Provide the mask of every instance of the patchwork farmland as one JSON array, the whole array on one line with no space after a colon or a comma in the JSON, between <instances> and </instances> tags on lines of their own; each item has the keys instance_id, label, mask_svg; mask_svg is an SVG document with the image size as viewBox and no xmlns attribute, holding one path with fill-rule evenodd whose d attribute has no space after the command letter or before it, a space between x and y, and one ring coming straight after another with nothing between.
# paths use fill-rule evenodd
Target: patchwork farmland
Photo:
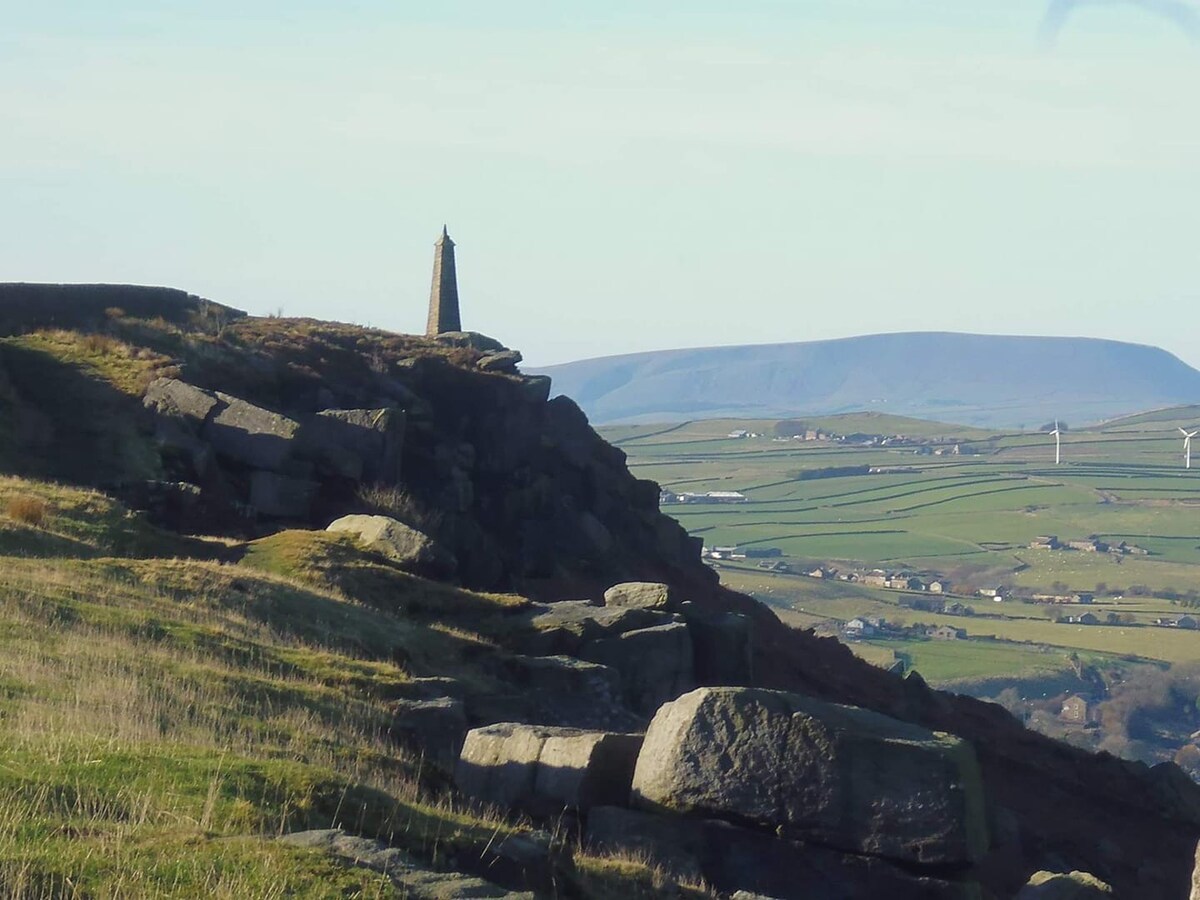
<instances>
[{"instance_id":1,"label":"patchwork farmland","mask_svg":"<svg viewBox=\"0 0 1200 900\"><path fill-rule=\"evenodd\" d=\"M798 422L711 420L671 426L612 426L601 431L626 453L634 472L675 495L736 494L739 502L684 502L663 506L709 548L739 548L735 559L712 560L727 585L756 595L796 623L846 637L845 624L863 616L900 627L850 641L855 651L877 663L913 666L931 681L986 693L998 678L1028 677L1035 685L1089 660L1123 666L1200 661L1200 631L1172 626L1200 602L1200 467L1185 471L1181 427L1193 429L1200 420L1200 408L1160 411L1062 433L1062 464L1054 464L1054 438L1039 430L1002 433L878 414L821 417ZM913 573L943 582L955 615L913 603L914 592L883 589L841 579L874 571ZM1084 608L1029 602L1032 595L1095 597L1087 609L1099 624L1062 621ZM967 639L947 644L914 638L916 623L964 628ZM1047 535L1061 540L1064 549L1032 549L1030 544ZM998 602L977 592L999 587L1006 599ZM1093 552L1065 548L1068 541L1092 543ZM827 575L820 579L802 574L819 568Z\"/></svg>"}]
</instances>

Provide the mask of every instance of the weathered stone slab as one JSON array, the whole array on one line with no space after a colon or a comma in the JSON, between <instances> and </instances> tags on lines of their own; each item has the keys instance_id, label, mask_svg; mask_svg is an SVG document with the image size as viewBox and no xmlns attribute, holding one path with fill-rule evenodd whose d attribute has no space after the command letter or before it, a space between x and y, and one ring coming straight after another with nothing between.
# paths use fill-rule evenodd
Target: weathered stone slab
<instances>
[{"instance_id":1,"label":"weathered stone slab","mask_svg":"<svg viewBox=\"0 0 1200 900\"><path fill-rule=\"evenodd\" d=\"M631 631L585 644L581 652L582 658L613 668L620 673L622 696L631 709L650 715L665 702L672 700L695 687L692 645L689 629L682 623L669 623L650 628Z\"/></svg>"},{"instance_id":2,"label":"weathered stone slab","mask_svg":"<svg viewBox=\"0 0 1200 900\"><path fill-rule=\"evenodd\" d=\"M850 851L926 865L964 865L979 859L988 846L981 781L973 749L962 740L864 710L785 693L747 688L701 688L663 706L650 724L634 778L634 803L644 809L713 817L753 825Z\"/></svg>"},{"instance_id":3,"label":"weathered stone slab","mask_svg":"<svg viewBox=\"0 0 1200 900\"><path fill-rule=\"evenodd\" d=\"M326 531L334 533L345 533L353 535L365 545L381 553L405 567L425 572L438 573L449 573L455 569L454 559L436 541L421 532L406 525L391 517L374 515L350 515L339 518L326 527Z\"/></svg>"},{"instance_id":4,"label":"weathered stone slab","mask_svg":"<svg viewBox=\"0 0 1200 900\"><path fill-rule=\"evenodd\" d=\"M208 418L219 402L213 394L176 379L160 378L151 382L144 396L143 402L145 406L161 415L188 421L198 429Z\"/></svg>"},{"instance_id":5,"label":"weathered stone slab","mask_svg":"<svg viewBox=\"0 0 1200 900\"><path fill-rule=\"evenodd\" d=\"M535 604L527 614L528 623L534 633L527 642L527 648L532 652L544 654L564 653L577 654L585 642L621 633L670 623L673 619L670 615L661 612L630 607L599 607L587 601L561 601L547 604Z\"/></svg>"},{"instance_id":6,"label":"weathered stone slab","mask_svg":"<svg viewBox=\"0 0 1200 900\"><path fill-rule=\"evenodd\" d=\"M218 392L216 396L224 405L210 418L202 433L219 455L258 469L278 471L287 461L293 452L293 441L300 424L286 416L267 410L230 395Z\"/></svg>"},{"instance_id":7,"label":"weathered stone slab","mask_svg":"<svg viewBox=\"0 0 1200 900\"><path fill-rule=\"evenodd\" d=\"M511 350L504 350L487 353L481 357L476 364L478 368L485 371L516 372L517 368L523 357L519 351Z\"/></svg>"},{"instance_id":8,"label":"weathered stone slab","mask_svg":"<svg viewBox=\"0 0 1200 900\"><path fill-rule=\"evenodd\" d=\"M670 587L666 584L650 582L628 582L612 586L604 594L604 607L625 608L633 608L663 611L671 610L674 605Z\"/></svg>"},{"instance_id":9,"label":"weathered stone slab","mask_svg":"<svg viewBox=\"0 0 1200 900\"><path fill-rule=\"evenodd\" d=\"M467 795L498 805L548 813L565 808L586 809L595 804L621 805L627 802L637 756L642 740L641 736L509 723L504 723L468 731L456 770L456 784Z\"/></svg>"}]
</instances>

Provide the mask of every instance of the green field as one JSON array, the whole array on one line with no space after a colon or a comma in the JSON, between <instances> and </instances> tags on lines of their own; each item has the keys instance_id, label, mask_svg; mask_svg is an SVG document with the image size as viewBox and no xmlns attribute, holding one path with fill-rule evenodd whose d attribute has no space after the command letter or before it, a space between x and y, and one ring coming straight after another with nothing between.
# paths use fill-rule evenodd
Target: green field
<instances>
[{"instance_id":1,"label":"green field","mask_svg":"<svg viewBox=\"0 0 1200 900\"><path fill-rule=\"evenodd\" d=\"M875 434L891 438L886 445L777 439L775 421L716 420L667 426L614 426L601 432L627 454L632 471L674 492L740 491L748 502L726 505L693 503L662 507L708 547L779 548L793 575L765 574L752 560L720 563L723 581L772 605L797 625L829 629L857 615L878 615L900 623L949 623L969 630L967 642L887 641L857 644L856 652L882 665L901 657L932 680L949 684L1008 673L1049 674L1064 669L1072 652L1175 663L1200 660L1200 632L1152 626L1154 619L1188 612L1172 599L1192 600L1200 589L1200 445L1195 469L1185 470L1179 426L1195 428L1200 409L1162 410L1062 434L1062 464L1054 464L1054 439L1043 433L998 432L871 414L805 419L805 427L838 435ZM807 578L794 573L813 565L833 566L841 571L906 570L949 579L955 598L981 613L973 618L943 616L901 608L897 592ZM1124 614L1124 624L1093 626L1058 624L1043 604L970 600L977 588L1001 585L1019 592L1096 592L1096 615ZM1039 535L1137 546L1145 555L1029 549ZM860 471L826 478L820 470L849 468ZM748 437L729 437L736 429L753 433Z\"/></svg>"}]
</instances>

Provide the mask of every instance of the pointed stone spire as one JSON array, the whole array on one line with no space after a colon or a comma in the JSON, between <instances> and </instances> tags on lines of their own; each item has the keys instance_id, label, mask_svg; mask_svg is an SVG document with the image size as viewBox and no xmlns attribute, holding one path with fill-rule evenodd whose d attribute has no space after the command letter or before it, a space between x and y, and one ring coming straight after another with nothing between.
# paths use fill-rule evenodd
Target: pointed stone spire
<instances>
[{"instance_id":1,"label":"pointed stone spire","mask_svg":"<svg viewBox=\"0 0 1200 900\"><path fill-rule=\"evenodd\" d=\"M435 256L426 335L431 336L446 332L462 331L459 307L454 250L454 243L450 238L444 224L442 234L435 245Z\"/></svg>"}]
</instances>

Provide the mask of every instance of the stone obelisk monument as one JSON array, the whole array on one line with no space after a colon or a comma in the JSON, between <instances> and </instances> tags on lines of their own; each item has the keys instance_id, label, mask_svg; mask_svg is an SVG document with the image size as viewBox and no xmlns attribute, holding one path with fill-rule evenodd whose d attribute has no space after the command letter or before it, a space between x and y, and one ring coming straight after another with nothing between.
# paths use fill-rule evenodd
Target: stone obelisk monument
<instances>
[{"instance_id":1,"label":"stone obelisk monument","mask_svg":"<svg viewBox=\"0 0 1200 900\"><path fill-rule=\"evenodd\" d=\"M455 266L454 243L449 237L445 225L442 234L435 245L435 255L426 334L432 336L447 332L457 332L462 330L461 324Z\"/></svg>"}]
</instances>

